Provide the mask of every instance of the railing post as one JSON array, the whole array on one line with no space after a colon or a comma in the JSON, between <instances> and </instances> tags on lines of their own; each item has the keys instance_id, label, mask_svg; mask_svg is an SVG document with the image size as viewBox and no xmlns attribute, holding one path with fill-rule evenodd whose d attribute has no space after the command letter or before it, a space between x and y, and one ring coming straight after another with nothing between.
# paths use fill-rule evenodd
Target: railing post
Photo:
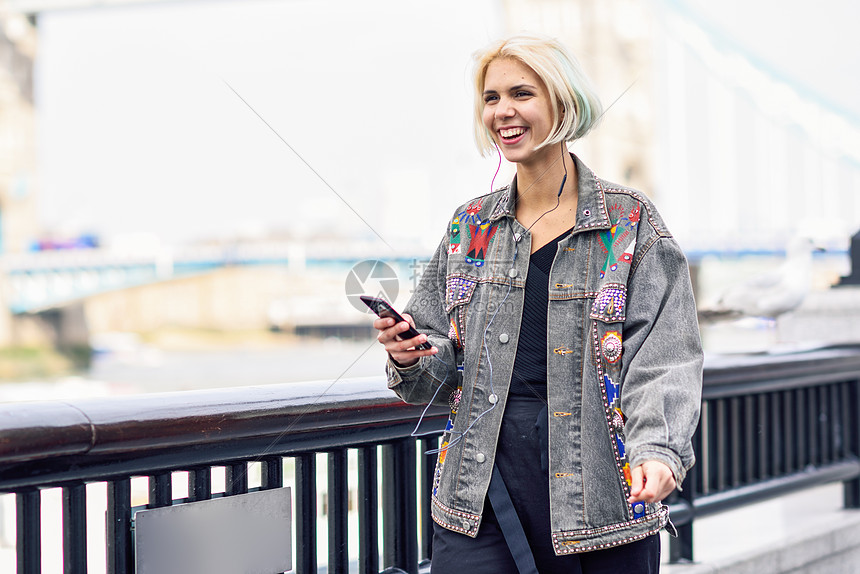
<instances>
[{"instance_id":1,"label":"railing post","mask_svg":"<svg viewBox=\"0 0 860 574\"><path fill-rule=\"evenodd\" d=\"M689 563L693 562L693 522L694 514L686 520L675 526L678 532L677 538L670 538L669 545L670 563ZM694 466L688 473L682 485L683 490L677 493L678 498L686 502L690 512L693 513L694 509L693 505L697 468Z\"/></svg>"},{"instance_id":2,"label":"railing post","mask_svg":"<svg viewBox=\"0 0 860 574\"><path fill-rule=\"evenodd\" d=\"M360 448L358 452L358 501L359 523L359 574L379 574L378 529L378 514L377 457L376 446L366 446Z\"/></svg>"},{"instance_id":3,"label":"railing post","mask_svg":"<svg viewBox=\"0 0 860 574\"><path fill-rule=\"evenodd\" d=\"M274 457L267 457L262 460L261 477L261 488L265 490L279 488L283 486L283 459L279 456Z\"/></svg>"},{"instance_id":4,"label":"railing post","mask_svg":"<svg viewBox=\"0 0 860 574\"><path fill-rule=\"evenodd\" d=\"M845 425L850 425L850 429L847 435L850 441L847 451L856 457L860 457L860 380L853 380L848 386L848 400L847 417L845 420ZM860 508L860 477L843 482L844 504L845 508Z\"/></svg>"},{"instance_id":5,"label":"railing post","mask_svg":"<svg viewBox=\"0 0 860 574\"><path fill-rule=\"evenodd\" d=\"M246 494L248 490L248 467L245 461L240 463L233 463L226 466L226 491L228 495Z\"/></svg>"},{"instance_id":6,"label":"railing post","mask_svg":"<svg viewBox=\"0 0 860 574\"><path fill-rule=\"evenodd\" d=\"M211 499L211 468L205 467L189 470L188 473L188 487L189 501L202 501Z\"/></svg>"},{"instance_id":7,"label":"railing post","mask_svg":"<svg viewBox=\"0 0 860 574\"><path fill-rule=\"evenodd\" d=\"M129 478L108 482L108 501L106 521L107 570L108 574L130 574L134 573L133 552L131 538L131 482Z\"/></svg>"},{"instance_id":8,"label":"railing post","mask_svg":"<svg viewBox=\"0 0 860 574\"><path fill-rule=\"evenodd\" d=\"M87 532L86 509L86 485L81 483L68 486L63 488L63 570L64 574L85 574L87 570Z\"/></svg>"},{"instance_id":9,"label":"railing post","mask_svg":"<svg viewBox=\"0 0 860 574\"><path fill-rule=\"evenodd\" d=\"M385 561L384 566L399 568L410 574L418 574L417 512L416 485L417 477L415 439L406 438L384 446L383 469L383 544Z\"/></svg>"},{"instance_id":10,"label":"railing post","mask_svg":"<svg viewBox=\"0 0 860 574\"><path fill-rule=\"evenodd\" d=\"M172 505L172 475L169 471L149 477L149 508L159 508Z\"/></svg>"},{"instance_id":11,"label":"railing post","mask_svg":"<svg viewBox=\"0 0 860 574\"><path fill-rule=\"evenodd\" d=\"M347 543L348 483L347 460L347 452L344 448L328 453L328 572L335 574L348 574L349 568L349 561Z\"/></svg>"},{"instance_id":12,"label":"railing post","mask_svg":"<svg viewBox=\"0 0 860 574\"><path fill-rule=\"evenodd\" d=\"M421 558L428 561L432 559L433 522L431 514L431 501L437 456L436 454L424 454L439 447L439 437L425 437L419 441L421 449L421 463L420 467L421 473L419 498L421 513Z\"/></svg>"},{"instance_id":13,"label":"railing post","mask_svg":"<svg viewBox=\"0 0 860 574\"><path fill-rule=\"evenodd\" d=\"M39 574L41 570L41 524L40 491L36 489L30 489L16 493L17 563L17 574Z\"/></svg>"},{"instance_id":14,"label":"railing post","mask_svg":"<svg viewBox=\"0 0 860 574\"><path fill-rule=\"evenodd\" d=\"M297 574L317 574L317 517L316 494L316 462L314 453L300 454L295 459L295 476L296 490L295 497L297 509L295 513L296 535L296 561L295 568Z\"/></svg>"}]
</instances>

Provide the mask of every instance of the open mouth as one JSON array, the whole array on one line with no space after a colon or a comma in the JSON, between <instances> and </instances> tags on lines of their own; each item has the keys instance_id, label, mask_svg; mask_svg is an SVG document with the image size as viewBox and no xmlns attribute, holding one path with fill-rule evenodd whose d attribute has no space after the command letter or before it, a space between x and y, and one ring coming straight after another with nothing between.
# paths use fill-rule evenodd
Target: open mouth
<instances>
[{"instance_id":1,"label":"open mouth","mask_svg":"<svg viewBox=\"0 0 860 574\"><path fill-rule=\"evenodd\" d=\"M503 128L498 131L501 139L506 143L515 141L522 136L526 132L526 128L522 127L513 127L509 128Z\"/></svg>"}]
</instances>

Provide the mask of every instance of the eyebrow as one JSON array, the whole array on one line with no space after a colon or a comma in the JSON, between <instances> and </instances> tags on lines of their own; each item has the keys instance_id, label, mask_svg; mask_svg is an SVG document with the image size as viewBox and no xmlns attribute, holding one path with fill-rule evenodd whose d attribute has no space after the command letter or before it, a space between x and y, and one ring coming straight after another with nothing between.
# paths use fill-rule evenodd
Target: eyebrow
<instances>
[{"instance_id":1,"label":"eyebrow","mask_svg":"<svg viewBox=\"0 0 860 574\"><path fill-rule=\"evenodd\" d=\"M532 90L536 90L536 87L528 84L519 84L514 86L510 87L508 91L513 92L524 88ZM497 90L486 90L482 93L485 95L494 94L498 93Z\"/></svg>"}]
</instances>

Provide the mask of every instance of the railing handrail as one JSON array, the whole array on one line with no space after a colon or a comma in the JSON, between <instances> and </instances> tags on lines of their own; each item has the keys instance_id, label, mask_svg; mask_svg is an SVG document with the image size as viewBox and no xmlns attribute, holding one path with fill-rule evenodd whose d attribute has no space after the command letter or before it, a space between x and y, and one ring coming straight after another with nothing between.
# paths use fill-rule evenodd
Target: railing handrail
<instances>
[{"instance_id":1,"label":"railing handrail","mask_svg":"<svg viewBox=\"0 0 860 574\"><path fill-rule=\"evenodd\" d=\"M229 451L235 451L235 459L248 458L248 452L279 455L402 438L404 428L415 424L424 407L404 403L388 389L383 376L352 379L205 390L146 394L67 401L37 401L0 404L0 490L87 480L104 480L111 476L133 473L136 467L147 474L157 469L211 464L230 459ZM441 429L447 408L429 408L425 420L428 429ZM170 452L182 453L175 461L168 456ZM108 462L111 470L101 469Z\"/></svg>"},{"instance_id":2,"label":"railing handrail","mask_svg":"<svg viewBox=\"0 0 860 574\"><path fill-rule=\"evenodd\" d=\"M40 401L0 404L0 490L76 481L104 479L117 472L153 472L152 456L159 455L159 464L169 470L169 465L210 464L236 453L236 458L247 457L248 446L273 455L340 447L344 445L398 438L406 426L414 425L424 407L405 404L388 389L383 376L327 381L133 395L69 401ZM763 355L724 357L706 362L704 381L704 398L724 397L771 389L788 389L796 385L827 382L860 373L860 346L840 346L789 355ZM427 427L440 429L447 410L441 406L428 410ZM184 454L174 462L163 455L172 451ZM109 460L110 474L100 466ZM116 464L127 456L127 465Z\"/></svg>"}]
</instances>

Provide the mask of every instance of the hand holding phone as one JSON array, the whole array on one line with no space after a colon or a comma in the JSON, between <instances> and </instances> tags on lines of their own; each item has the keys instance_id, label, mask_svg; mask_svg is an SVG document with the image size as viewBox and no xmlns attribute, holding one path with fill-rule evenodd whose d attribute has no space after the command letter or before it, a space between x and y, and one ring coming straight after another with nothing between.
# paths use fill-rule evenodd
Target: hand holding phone
<instances>
[{"instance_id":1,"label":"hand holding phone","mask_svg":"<svg viewBox=\"0 0 860 574\"><path fill-rule=\"evenodd\" d=\"M375 297L365 295L361 295L360 299L381 318L393 318L397 324L406 321L389 303L382 299ZM409 329L397 336L402 340L407 340L421 335L414 327L410 326ZM432 349L432 345L428 341L415 346L416 350L427 350Z\"/></svg>"}]
</instances>

